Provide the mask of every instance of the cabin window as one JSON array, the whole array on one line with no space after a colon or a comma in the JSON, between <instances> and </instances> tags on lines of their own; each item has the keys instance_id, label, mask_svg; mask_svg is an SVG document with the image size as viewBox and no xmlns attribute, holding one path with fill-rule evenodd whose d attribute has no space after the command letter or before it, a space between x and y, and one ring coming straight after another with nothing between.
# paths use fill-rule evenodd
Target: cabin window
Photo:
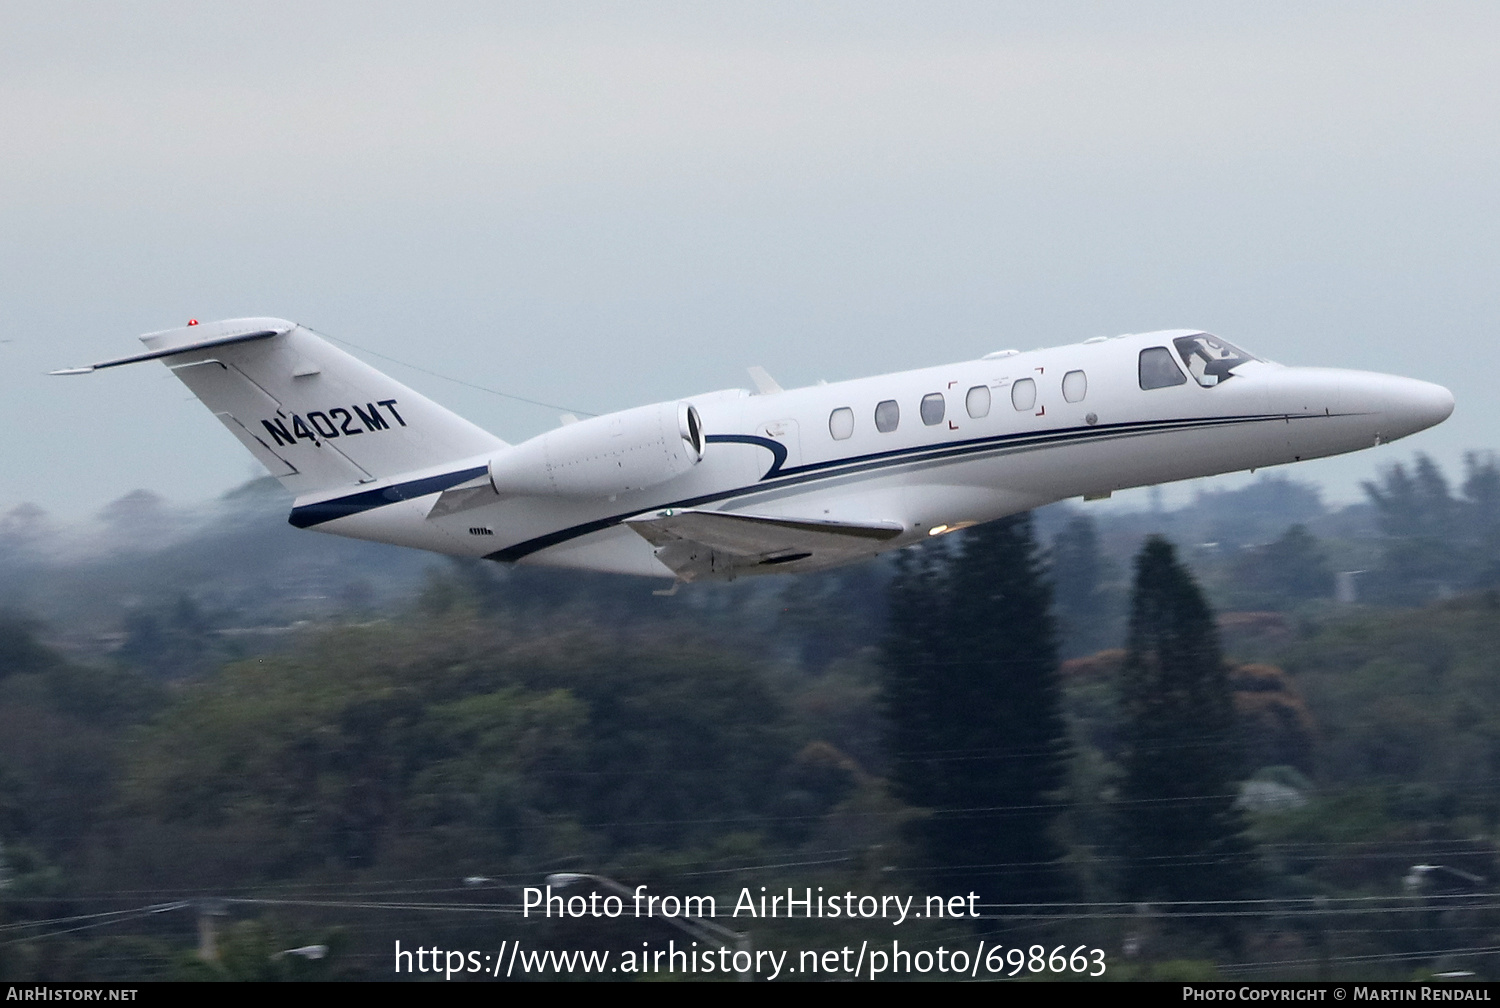
<instances>
[{"instance_id":1,"label":"cabin window","mask_svg":"<svg viewBox=\"0 0 1500 1008\"><path fill-rule=\"evenodd\" d=\"M1233 376L1232 369L1255 358L1224 341L1205 333L1176 338L1173 342L1184 365L1201 387L1213 387Z\"/></svg>"},{"instance_id":2,"label":"cabin window","mask_svg":"<svg viewBox=\"0 0 1500 1008\"><path fill-rule=\"evenodd\" d=\"M1153 347L1141 351L1139 358L1139 385L1144 390L1154 389L1185 384L1187 380L1172 358L1172 354L1164 347Z\"/></svg>"},{"instance_id":3,"label":"cabin window","mask_svg":"<svg viewBox=\"0 0 1500 1008\"><path fill-rule=\"evenodd\" d=\"M1036 385L1034 380L1030 378L1025 378L1012 383L1011 397L1014 408L1019 411L1029 411L1035 407L1036 399Z\"/></svg>"},{"instance_id":4,"label":"cabin window","mask_svg":"<svg viewBox=\"0 0 1500 1008\"><path fill-rule=\"evenodd\" d=\"M852 436L855 421L853 409L843 406L832 411L829 420L829 428L832 438L836 440L844 440Z\"/></svg>"},{"instance_id":5,"label":"cabin window","mask_svg":"<svg viewBox=\"0 0 1500 1008\"><path fill-rule=\"evenodd\" d=\"M971 388L966 395L965 404L969 417L976 419L986 417L990 411L991 403L991 392L988 386L982 385Z\"/></svg>"},{"instance_id":6,"label":"cabin window","mask_svg":"<svg viewBox=\"0 0 1500 1008\"><path fill-rule=\"evenodd\" d=\"M1066 373L1063 379L1062 388L1064 399L1070 403L1080 402L1085 398L1087 390L1087 381L1085 371L1075 370Z\"/></svg>"},{"instance_id":7,"label":"cabin window","mask_svg":"<svg viewBox=\"0 0 1500 1008\"><path fill-rule=\"evenodd\" d=\"M898 403L893 400L887 400L879 403L875 409L875 422L877 430L883 433L895 431L899 424L900 413Z\"/></svg>"},{"instance_id":8,"label":"cabin window","mask_svg":"<svg viewBox=\"0 0 1500 1008\"><path fill-rule=\"evenodd\" d=\"M945 399L942 393L931 393L923 397L920 404L920 416L925 425L932 426L941 423L945 415Z\"/></svg>"}]
</instances>

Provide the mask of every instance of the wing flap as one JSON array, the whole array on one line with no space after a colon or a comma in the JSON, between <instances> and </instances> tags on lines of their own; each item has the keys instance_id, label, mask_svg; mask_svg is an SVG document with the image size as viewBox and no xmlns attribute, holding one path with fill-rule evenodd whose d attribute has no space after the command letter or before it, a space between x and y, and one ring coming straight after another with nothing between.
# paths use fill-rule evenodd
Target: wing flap
<instances>
[{"instance_id":1,"label":"wing flap","mask_svg":"<svg viewBox=\"0 0 1500 1008\"><path fill-rule=\"evenodd\" d=\"M812 567L878 551L879 545L904 533L904 526L895 522L854 522L756 515L689 509L670 509L626 519L625 524L653 545L659 559L686 581L710 572L720 573L729 568L807 561Z\"/></svg>"}]
</instances>

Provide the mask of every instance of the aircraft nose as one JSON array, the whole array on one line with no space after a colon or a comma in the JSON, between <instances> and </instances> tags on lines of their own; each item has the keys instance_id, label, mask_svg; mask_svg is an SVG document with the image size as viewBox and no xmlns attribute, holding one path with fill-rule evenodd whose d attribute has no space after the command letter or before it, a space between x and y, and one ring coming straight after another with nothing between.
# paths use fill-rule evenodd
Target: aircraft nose
<instances>
[{"instance_id":1,"label":"aircraft nose","mask_svg":"<svg viewBox=\"0 0 1500 1008\"><path fill-rule=\"evenodd\" d=\"M1409 392L1409 415L1417 430L1425 429L1446 420L1452 413L1455 405L1454 397L1450 390L1437 384L1425 382L1414 382L1415 388Z\"/></svg>"},{"instance_id":2,"label":"aircraft nose","mask_svg":"<svg viewBox=\"0 0 1500 1008\"><path fill-rule=\"evenodd\" d=\"M1429 428L1448 418L1454 409L1454 397L1447 388L1436 384L1409 378L1375 374L1359 374L1344 383L1342 399L1345 407L1378 415L1381 423L1380 440L1389 441Z\"/></svg>"}]
</instances>

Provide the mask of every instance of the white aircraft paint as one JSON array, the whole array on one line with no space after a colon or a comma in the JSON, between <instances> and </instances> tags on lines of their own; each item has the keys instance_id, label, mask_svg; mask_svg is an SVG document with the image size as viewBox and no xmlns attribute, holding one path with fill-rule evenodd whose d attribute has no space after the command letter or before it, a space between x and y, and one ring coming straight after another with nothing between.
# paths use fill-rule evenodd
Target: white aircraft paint
<instances>
[{"instance_id":1,"label":"white aircraft paint","mask_svg":"<svg viewBox=\"0 0 1500 1008\"><path fill-rule=\"evenodd\" d=\"M150 359L161 359L295 496L292 525L461 556L693 580L827 568L1066 498L1107 496L1114 490L1294 462L1367 448L1433 426L1450 416L1454 400L1447 389L1423 381L1351 370L1287 367L1260 360L1195 329L1139 334L785 391L763 371L752 372L759 394L729 389L574 422L512 447L292 322L253 317L185 327L142 336L147 353L55 373L74 374Z\"/></svg>"}]
</instances>

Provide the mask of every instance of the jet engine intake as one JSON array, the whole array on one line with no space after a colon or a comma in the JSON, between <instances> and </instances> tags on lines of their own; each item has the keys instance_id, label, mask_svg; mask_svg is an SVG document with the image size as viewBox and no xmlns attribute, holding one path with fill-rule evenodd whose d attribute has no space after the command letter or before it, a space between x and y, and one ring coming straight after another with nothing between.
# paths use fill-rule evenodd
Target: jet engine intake
<instances>
[{"instance_id":1,"label":"jet engine intake","mask_svg":"<svg viewBox=\"0 0 1500 1008\"><path fill-rule=\"evenodd\" d=\"M701 460L706 442L698 411L686 401L660 403L576 422L547 432L493 456L489 463L489 478L497 493L569 496L606 496L647 488L684 474Z\"/></svg>"}]
</instances>

